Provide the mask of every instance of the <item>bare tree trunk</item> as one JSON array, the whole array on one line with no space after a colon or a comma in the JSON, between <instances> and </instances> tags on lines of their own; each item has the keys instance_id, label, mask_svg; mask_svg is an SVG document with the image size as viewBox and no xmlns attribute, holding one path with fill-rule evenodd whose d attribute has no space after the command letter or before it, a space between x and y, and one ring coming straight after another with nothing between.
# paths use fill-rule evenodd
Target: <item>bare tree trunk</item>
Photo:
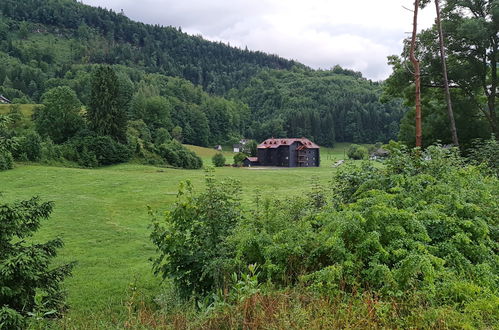
<instances>
[{"instance_id":1,"label":"bare tree trunk","mask_svg":"<svg viewBox=\"0 0 499 330\"><path fill-rule=\"evenodd\" d=\"M413 31L412 34L410 52L410 60L414 66L415 86L415 103L416 130L416 147L422 147L422 127L421 104L421 100L420 77L420 65L419 61L415 56L416 39L417 33L417 19L419 7L419 0L415 0L414 5Z\"/></svg>"},{"instance_id":2,"label":"bare tree trunk","mask_svg":"<svg viewBox=\"0 0 499 330\"><path fill-rule=\"evenodd\" d=\"M435 0L436 12L436 21L439 35L440 53L442 63L442 67L444 83L445 93L447 105L447 109L452 139L454 145L459 146L457 131L455 123L453 110L452 105L450 92L447 72L446 57L445 51L443 34L440 15L440 11L439 0Z\"/></svg>"}]
</instances>

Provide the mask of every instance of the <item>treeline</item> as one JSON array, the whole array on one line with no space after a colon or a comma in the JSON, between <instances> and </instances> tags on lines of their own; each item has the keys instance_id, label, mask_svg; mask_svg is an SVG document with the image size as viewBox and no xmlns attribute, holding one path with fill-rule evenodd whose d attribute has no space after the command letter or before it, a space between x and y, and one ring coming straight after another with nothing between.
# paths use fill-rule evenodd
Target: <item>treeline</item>
<instances>
[{"instance_id":1,"label":"treeline","mask_svg":"<svg viewBox=\"0 0 499 330\"><path fill-rule=\"evenodd\" d=\"M185 138L202 143L201 139L210 139L206 114L199 109L207 96L189 83L185 88L174 84L179 78L173 78L172 85L177 88L175 94L183 97L182 101L175 97L162 97L159 93L169 93L168 81L162 81L165 85L163 89L156 85L143 83L141 88L135 95L131 89L133 84L119 76L111 66L97 66L92 72L89 80L90 96L88 104L83 107L75 91L67 86L54 87L42 95L42 105L35 108L31 121L25 121L18 105L12 105L8 115L0 115L0 170L12 168L13 160L55 162L66 164L72 163L85 167L92 167L120 163L134 159L143 163L196 169L202 167L202 160L193 152L185 148L181 143ZM170 111L175 105L180 113L184 107L190 107L189 116L181 116L183 127L176 125L179 121L170 115ZM186 103L194 102L193 95L197 95L200 105ZM221 100L222 106L233 103Z\"/></svg>"},{"instance_id":2,"label":"treeline","mask_svg":"<svg viewBox=\"0 0 499 330\"><path fill-rule=\"evenodd\" d=\"M248 104L251 109L251 125L247 132L247 136L260 140L273 136L302 136L310 138L320 145L331 146L336 141L345 141L366 143L378 141L386 142L397 137L400 120L406 110L397 99L384 103L380 102L381 85L363 78L359 73L343 69L338 66L328 71L315 71L297 68L290 71L269 70L263 71L255 77L242 89L229 94Z\"/></svg>"},{"instance_id":3,"label":"treeline","mask_svg":"<svg viewBox=\"0 0 499 330\"><path fill-rule=\"evenodd\" d=\"M125 16L106 9L92 7L75 1L67 0L5 0L0 3L0 13L11 20L4 21L1 34L6 35L5 30L19 32L21 37L26 37L28 32L43 32L49 29L57 36L70 38L77 42L71 43L71 51L67 59L72 63L120 64L142 68L148 71L172 76L183 77L211 93L222 94L251 77L262 68L288 69L297 63L273 55L234 48L221 43L210 42L201 38L185 34L179 28L150 25L132 21ZM22 55L27 64L32 56L15 42L6 38L2 50L17 58ZM41 49L44 62L49 63L57 56L47 48Z\"/></svg>"},{"instance_id":4,"label":"treeline","mask_svg":"<svg viewBox=\"0 0 499 330\"><path fill-rule=\"evenodd\" d=\"M88 106L91 98L90 82L92 71L101 62L112 66L124 91L122 99L130 99L126 110L130 123L141 119L149 128L153 140L157 128L163 128L179 142L204 146L233 143L244 137L260 141L270 136L307 137L324 146L332 146L335 141L368 142L385 142L396 137L405 108L396 100L385 103L380 102L380 85L364 79L360 73L336 67L328 71L314 71L302 65L258 52L244 51L184 34L174 28L154 26L134 22L120 14L70 1L31 1L15 2L10 0L0 3L0 93L17 103L41 103L45 92L60 86L70 87L84 106ZM168 61L154 60L159 55L168 57ZM191 76L193 70L199 72Z\"/></svg>"}]
</instances>

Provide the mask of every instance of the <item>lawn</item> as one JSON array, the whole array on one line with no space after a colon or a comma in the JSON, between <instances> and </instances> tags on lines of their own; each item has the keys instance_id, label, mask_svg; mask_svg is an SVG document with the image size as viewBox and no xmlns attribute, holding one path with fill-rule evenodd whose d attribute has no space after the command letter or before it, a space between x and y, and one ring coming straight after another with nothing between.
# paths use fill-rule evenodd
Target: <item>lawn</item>
<instances>
[{"instance_id":1,"label":"lawn","mask_svg":"<svg viewBox=\"0 0 499 330\"><path fill-rule=\"evenodd\" d=\"M141 165L125 164L96 169L82 169L19 164L14 170L0 172L0 189L3 201L26 199L36 195L47 201L54 201L55 208L51 218L45 221L35 240L45 240L58 236L63 238L65 246L60 252L57 262L62 263L74 260L78 262L72 276L64 282L68 292L68 301L71 307L68 317L82 325L90 318L112 323L121 320L129 289L132 284L146 296L154 297L160 290L160 280L153 276L149 258L155 255L154 248L148 237L150 219L147 212L148 205L157 210L168 209L175 198L179 181L190 179L197 189L202 189L205 172L200 170L167 169ZM243 202L249 205L258 189L264 195L285 197L307 191L314 176L326 185L331 179L332 173L331 162L342 157L344 144L334 149L323 148L321 168L285 169L255 169L226 167L215 169L215 175L220 178L231 177L241 181ZM211 164L212 149L197 149L206 164ZM232 161L230 152L225 156Z\"/></svg>"}]
</instances>

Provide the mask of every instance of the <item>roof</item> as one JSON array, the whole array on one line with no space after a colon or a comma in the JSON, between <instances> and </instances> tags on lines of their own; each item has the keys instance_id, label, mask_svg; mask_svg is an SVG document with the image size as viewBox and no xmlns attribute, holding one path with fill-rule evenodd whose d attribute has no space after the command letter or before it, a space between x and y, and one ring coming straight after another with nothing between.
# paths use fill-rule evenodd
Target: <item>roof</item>
<instances>
[{"instance_id":1,"label":"roof","mask_svg":"<svg viewBox=\"0 0 499 330\"><path fill-rule=\"evenodd\" d=\"M247 159L251 162L258 162L258 157L247 157L244 159Z\"/></svg>"},{"instance_id":2,"label":"roof","mask_svg":"<svg viewBox=\"0 0 499 330\"><path fill-rule=\"evenodd\" d=\"M11 103L11 101L2 95L0 95L0 100L2 100L8 103Z\"/></svg>"},{"instance_id":3,"label":"roof","mask_svg":"<svg viewBox=\"0 0 499 330\"><path fill-rule=\"evenodd\" d=\"M272 148L277 148L281 146L286 146L291 145L296 142L302 143L300 147L304 148L315 149L319 149L319 146L314 143L308 139L306 138L272 138L266 140L260 144L258 146L259 149Z\"/></svg>"}]
</instances>

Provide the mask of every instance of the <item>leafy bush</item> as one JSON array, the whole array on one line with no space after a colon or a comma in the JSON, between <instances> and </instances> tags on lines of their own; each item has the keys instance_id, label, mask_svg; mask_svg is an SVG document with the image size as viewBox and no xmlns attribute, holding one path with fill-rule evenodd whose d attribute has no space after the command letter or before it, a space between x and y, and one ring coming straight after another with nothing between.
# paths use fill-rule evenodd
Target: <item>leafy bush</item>
<instances>
[{"instance_id":1,"label":"leafy bush","mask_svg":"<svg viewBox=\"0 0 499 330\"><path fill-rule=\"evenodd\" d=\"M243 153L239 152L241 153L236 153L233 158L233 164L237 166L242 166L243 162L248 156L247 154Z\"/></svg>"},{"instance_id":2,"label":"leafy bush","mask_svg":"<svg viewBox=\"0 0 499 330\"><path fill-rule=\"evenodd\" d=\"M172 140L167 143L160 145L157 149L157 153L169 164L173 166L178 167L189 169L197 169L201 168L203 164L201 158L191 151L186 148L176 140Z\"/></svg>"},{"instance_id":3,"label":"leafy bush","mask_svg":"<svg viewBox=\"0 0 499 330\"><path fill-rule=\"evenodd\" d=\"M198 197L179 192L179 200L171 214L177 215L173 225L170 213L162 231L155 231L156 242L170 242L161 251L160 263L163 276L171 276L189 290L199 293L207 293L231 287L231 280L223 274L241 273L250 265L259 264L259 281L281 289L300 284L323 296L354 295L361 293L371 294L386 302L394 301L404 303L409 313L424 305L427 320L436 319L430 314L445 311L454 315L464 315L459 326L491 327L499 322L499 277L497 273L499 266L498 247L499 179L483 172L479 167L467 166L456 150L448 150L433 146L424 151L418 149L410 150L392 142L389 146L390 155L385 168L377 168L367 164L341 167L336 174L329 194L320 193L321 203L317 203L317 188L309 195L278 200L258 198L254 209L244 213L238 204L223 204L235 209L225 209L222 218L228 214L242 214L242 219L234 222L233 229L224 232L225 236L216 240L219 251L211 253L200 252L210 240L195 230L203 227L206 206L195 203ZM210 188L202 195L204 200L217 198ZM221 274L222 281L215 280L214 274ZM190 245L191 241L204 243ZM179 229L177 222L185 226ZM174 241L183 243L177 246Z\"/></svg>"},{"instance_id":4,"label":"leafy bush","mask_svg":"<svg viewBox=\"0 0 499 330\"><path fill-rule=\"evenodd\" d=\"M226 160L222 153L216 153L212 158L212 162L214 166L219 167L223 167L225 164Z\"/></svg>"},{"instance_id":5,"label":"leafy bush","mask_svg":"<svg viewBox=\"0 0 499 330\"><path fill-rule=\"evenodd\" d=\"M368 149L364 147L356 144L352 144L348 147L347 151L347 155L350 159L359 160L363 159L367 159L368 155Z\"/></svg>"},{"instance_id":6,"label":"leafy bush","mask_svg":"<svg viewBox=\"0 0 499 330\"><path fill-rule=\"evenodd\" d=\"M154 217L153 226L151 237L160 255L154 260L154 267L155 273L171 278L178 287L183 297L187 297L192 294L205 294L222 285L228 274L221 273L223 260L222 256L227 252L224 248L224 241L241 218L241 213L239 199L240 184L235 181L218 182L208 175L206 181L207 191L196 196L189 181L181 184L173 210L169 212L162 218Z\"/></svg>"},{"instance_id":7,"label":"leafy bush","mask_svg":"<svg viewBox=\"0 0 499 330\"><path fill-rule=\"evenodd\" d=\"M13 157L18 160L23 161L27 160L32 161L39 161L42 156L42 140L40 136L34 131L28 131L23 135L17 139L17 146L13 153Z\"/></svg>"},{"instance_id":8,"label":"leafy bush","mask_svg":"<svg viewBox=\"0 0 499 330\"><path fill-rule=\"evenodd\" d=\"M0 171L11 169L13 168L14 159L13 158L10 152L6 150L1 150L1 147L0 149Z\"/></svg>"},{"instance_id":9,"label":"leafy bush","mask_svg":"<svg viewBox=\"0 0 499 330\"><path fill-rule=\"evenodd\" d=\"M64 309L64 294L60 285L64 278L70 274L74 264L66 264L49 269L51 260L56 256L57 249L63 246L62 240L57 238L46 243L28 243L29 239L40 226L40 221L49 217L53 207L53 203L41 203L37 197L30 200L8 204L0 204L0 275L0 316L0 328L16 329L26 327L28 317L41 305L46 309L44 314L55 316Z\"/></svg>"},{"instance_id":10,"label":"leafy bush","mask_svg":"<svg viewBox=\"0 0 499 330\"><path fill-rule=\"evenodd\" d=\"M66 159L77 162L80 165L86 167L91 167L121 163L127 161L131 158L132 153L128 146L115 141L115 140L108 136L83 135L72 139L63 149L63 154Z\"/></svg>"},{"instance_id":11,"label":"leafy bush","mask_svg":"<svg viewBox=\"0 0 499 330\"><path fill-rule=\"evenodd\" d=\"M493 134L490 139L486 140L475 140L472 147L469 151L469 158L472 163L477 164L485 164L488 169L489 170L499 176L499 142Z\"/></svg>"}]
</instances>

